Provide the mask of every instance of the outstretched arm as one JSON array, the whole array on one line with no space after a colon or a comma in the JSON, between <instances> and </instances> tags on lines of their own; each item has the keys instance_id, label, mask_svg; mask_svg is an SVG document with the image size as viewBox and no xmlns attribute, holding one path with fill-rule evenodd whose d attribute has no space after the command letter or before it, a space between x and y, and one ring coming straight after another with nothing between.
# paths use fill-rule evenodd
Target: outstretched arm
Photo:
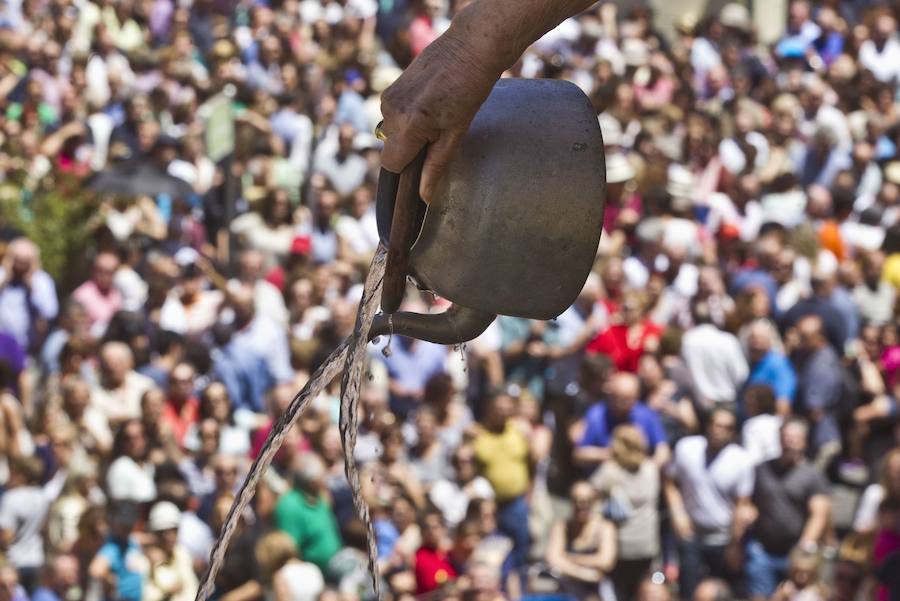
<instances>
[{"instance_id":1,"label":"outstretched arm","mask_svg":"<svg viewBox=\"0 0 900 601\"><path fill-rule=\"evenodd\" d=\"M420 189L423 199L429 200L454 151L478 110L503 72L515 63L528 46L568 17L575 15L593 4L593 0L475 0L456 15L449 29L422 52L382 97L383 131L387 138L382 157L383 167L398 174L429 143Z\"/></svg>"}]
</instances>

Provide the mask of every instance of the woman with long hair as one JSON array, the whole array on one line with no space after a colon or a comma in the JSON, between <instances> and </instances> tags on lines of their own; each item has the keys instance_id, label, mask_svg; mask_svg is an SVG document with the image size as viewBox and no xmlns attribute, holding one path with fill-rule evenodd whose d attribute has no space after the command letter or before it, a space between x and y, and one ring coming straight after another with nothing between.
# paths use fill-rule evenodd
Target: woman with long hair
<instances>
[{"instance_id":1,"label":"woman with long hair","mask_svg":"<svg viewBox=\"0 0 900 601\"><path fill-rule=\"evenodd\" d=\"M550 569L555 572L562 592L583 600L595 600L608 598L603 589L609 589L605 579L616 563L617 548L615 526L595 511L597 498L596 492L590 484L584 481L577 481L570 489L570 498L573 504L572 517L558 520L551 529L546 556Z\"/></svg>"},{"instance_id":2,"label":"woman with long hair","mask_svg":"<svg viewBox=\"0 0 900 601\"><path fill-rule=\"evenodd\" d=\"M623 425L614 429L611 446L611 460L604 463L590 480L606 504L605 514L617 524L617 550L618 560L611 574L619 599L634 599L641 582L648 573L652 561L660 551L658 500L660 493L660 480L659 471L648 455L646 438L640 429L632 425Z\"/></svg>"},{"instance_id":3,"label":"woman with long hair","mask_svg":"<svg viewBox=\"0 0 900 601\"><path fill-rule=\"evenodd\" d=\"M859 534L873 534L878 524L878 508L885 499L894 499L900 501L900 447L896 447L885 455L879 473L878 481L869 485L865 490L860 500L854 520L853 527L854 531Z\"/></svg>"}]
</instances>

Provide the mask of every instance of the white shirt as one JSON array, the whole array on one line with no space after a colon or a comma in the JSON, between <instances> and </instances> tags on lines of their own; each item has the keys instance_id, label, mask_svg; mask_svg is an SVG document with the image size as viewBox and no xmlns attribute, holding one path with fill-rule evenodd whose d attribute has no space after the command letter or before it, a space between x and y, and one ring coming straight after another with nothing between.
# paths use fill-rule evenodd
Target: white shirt
<instances>
[{"instance_id":1,"label":"white shirt","mask_svg":"<svg viewBox=\"0 0 900 601\"><path fill-rule=\"evenodd\" d=\"M481 476L477 476L471 483L471 493L467 493L457 482L445 479L441 479L434 483L429 492L429 499L442 513L449 526L455 526L464 520L471 499L494 499L494 492L489 482Z\"/></svg>"},{"instance_id":2,"label":"white shirt","mask_svg":"<svg viewBox=\"0 0 900 601\"><path fill-rule=\"evenodd\" d=\"M335 228L336 234L347 241L355 252L362 254L374 252L380 240L377 227L374 207L368 210L358 219L350 215L342 215L337 221Z\"/></svg>"},{"instance_id":3,"label":"white shirt","mask_svg":"<svg viewBox=\"0 0 900 601\"><path fill-rule=\"evenodd\" d=\"M853 525L854 531L873 531L877 526L877 519L878 509L885 496L885 491L881 484L877 483L872 483L864 491L860 500L854 520Z\"/></svg>"},{"instance_id":4,"label":"white shirt","mask_svg":"<svg viewBox=\"0 0 900 601\"><path fill-rule=\"evenodd\" d=\"M254 284L253 295L256 314L262 315L284 328L288 326L289 317L282 293L275 285L268 281L263 279L258 279ZM237 292L242 288L243 284L237 279L233 279L228 282L228 289L232 292Z\"/></svg>"},{"instance_id":5,"label":"white shirt","mask_svg":"<svg viewBox=\"0 0 900 601\"><path fill-rule=\"evenodd\" d=\"M107 487L112 500L129 500L138 503L146 503L154 500L156 496L156 490L153 475L154 470L152 464L141 466L131 458L127 456L121 456L112 463L107 474Z\"/></svg>"},{"instance_id":6,"label":"white shirt","mask_svg":"<svg viewBox=\"0 0 900 601\"><path fill-rule=\"evenodd\" d=\"M675 446L673 460L667 469L668 476L674 479L682 495L685 507L698 537L707 544L727 544L736 500L752 495L754 483L754 467L752 459L745 449L736 444L730 444L720 451L710 465L706 465L707 439L702 436L692 436L681 439Z\"/></svg>"},{"instance_id":7,"label":"white shirt","mask_svg":"<svg viewBox=\"0 0 900 601\"><path fill-rule=\"evenodd\" d=\"M207 290L200 292L199 297L192 305L186 307L181 300L180 291L176 289L169 293L160 311L160 328L184 335L203 331L211 327L215 322L221 305L225 296L218 290Z\"/></svg>"},{"instance_id":8,"label":"white shirt","mask_svg":"<svg viewBox=\"0 0 900 601\"><path fill-rule=\"evenodd\" d=\"M702 324L689 330L684 334L682 344L682 356L689 369L699 391L708 402L731 402L735 400L737 390L748 377L749 369L738 339L732 334L720 330L712 324Z\"/></svg>"},{"instance_id":9,"label":"white shirt","mask_svg":"<svg viewBox=\"0 0 900 601\"><path fill-rule=\"evenodd\" d=\"M780 430L783 419L779 416L768 414L761 414L748 419L742 427L742 445L751 456L755 465L777 458L781 455Z\"/></svg>"},{"instance_id":10,"label":"white shirt","mask_svg":"<svg viewBox=\"0 0 900 601\"><path fill-rule=\"evenodd\" d=\"M894 37L887 41L882 51L878 52L874 41L866 40L861 46L859 52L859 61L861 65L873 73L880 82L891 83L895 79L900 71L900 42Z\"/></svg>"},{"instance_id":11,"label":"white shirt","mask_svg":"<svg viewBox=\"0 0 900 601\"><path fill-rule=\"evenodd\" d=\"M155 383L150 378L132 370L126 375L123 385L116 389L108 389L99 385L93 388L91 397L92 401L91 406L101 412L108 422L112 422L141 417L141 398L145 392L155 387Z\"/></svg>"}]
</instances>

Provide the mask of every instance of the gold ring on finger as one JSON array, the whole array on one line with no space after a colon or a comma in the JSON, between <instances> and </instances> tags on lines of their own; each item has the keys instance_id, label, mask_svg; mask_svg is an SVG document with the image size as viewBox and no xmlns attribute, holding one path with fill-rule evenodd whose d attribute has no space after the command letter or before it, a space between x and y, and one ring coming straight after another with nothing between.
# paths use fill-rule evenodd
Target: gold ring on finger
<instances>
[{"instance_id":1,"label":"gold ring on finger","mask_svg":"<svg viewBox=\"0 0 900 601\"><path fill-rule=\"evenodd\" d=\"M379 140L383 142L387 141L387 136L383 129L384 121L382 120L376 125L374 133L375 137Z\"/></svg>"}]
</instances>

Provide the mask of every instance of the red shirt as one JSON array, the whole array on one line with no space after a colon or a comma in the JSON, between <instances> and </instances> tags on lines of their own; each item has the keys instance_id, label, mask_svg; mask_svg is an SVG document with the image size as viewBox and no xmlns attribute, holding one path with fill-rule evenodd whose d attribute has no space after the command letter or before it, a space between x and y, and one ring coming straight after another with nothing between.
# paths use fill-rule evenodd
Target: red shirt
<instances>
[{"instance_id":1,"label":"red shirt","mask_svg":"<svg viewBox=\"0 0 900 601\"><path fill-rule=\"evenodd\" d=\"M189 427L197 422L199 418L199 402L195 397L191 397L184 402L179 410L174 403L168 400L165 405L162 418L163 421L170 426L175 437L176 442L181 446L183 446L184 437Z\"/></svg>"},{"instance_id":2,"label":"red shirt","mask_svg":"<svg viewBox=\"0 0 900 601\"><path fill-rule=\"evenodd\" d=\"M432 22L427 16L419 15L411 21L409 28L409 32L410 44L413 56L417 56L431 43L438 37Z\"/></svg>"},{"instance_id":3,"label":"red shirt","mask_svg":"<svg viewBox=\"0 0 900 601\"><path fill-rule=\"evenodd\" d=\"M415 553L415 574L417 586L417 594L423 594L436 590L449 581L456 579L457 573L449 561L447 553L436 549L421 547Z\"/></svg>"},{"instance_id":4,"label":"red shirt","mask_svg":"<svg viewBox=\"0 0 900 601\"><path fill-rule=\"evenodd\" d=\"M630 344L628 332L630 326L623 324L610 326L587 344L587 351L591 353L601 353L609 356L613 361L618 371L637 372L639 359L643 355L646 341L651 338L661 336L661 327L649 320L644 320L640 325L640 330L636 340L631 341L634 345Z\"/></svg>"}]
</instances>

